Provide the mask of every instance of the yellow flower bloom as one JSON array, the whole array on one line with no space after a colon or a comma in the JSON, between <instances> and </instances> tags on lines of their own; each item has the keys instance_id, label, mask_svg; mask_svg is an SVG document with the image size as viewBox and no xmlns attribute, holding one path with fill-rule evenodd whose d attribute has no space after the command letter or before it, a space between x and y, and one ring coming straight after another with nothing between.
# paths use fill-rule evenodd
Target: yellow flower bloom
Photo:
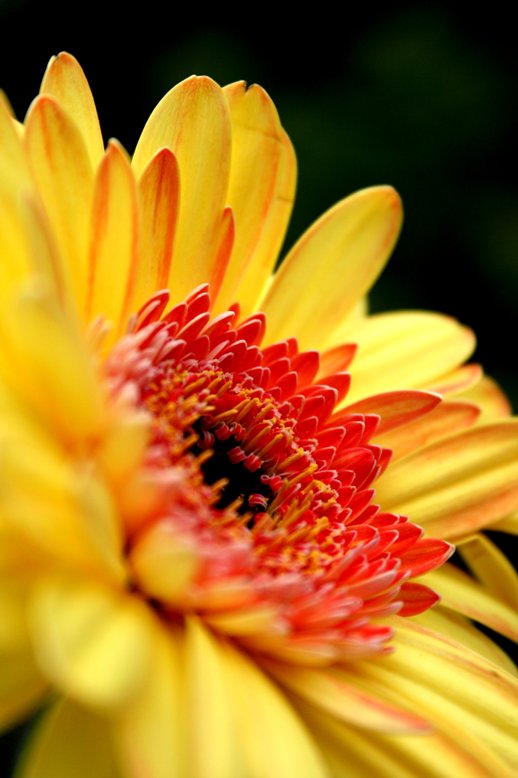
<instances>
[{"instance_id":1,"label":"yellow flower bloom","mask_svg":"<svg viewBox=\"0 0 518 778\"><path fill-rule=\"evenodd\" d=\"M447 316L413 311L366 316L361 302L391 253L402 220L399 196L388 186L366 189L338 203L311 227L274 272L295 193L295 156L271 100L260 87L236 83L222 89L208 78L189 78L170 91L151 114L131 160L115 140L104 149L93 99L82 71L70 54L53 57L23 126L13 121L5 101L0 102L0 457L0 724L7 728L45 707L20 764L18 778L113 778L305 778L383 776L511 776L516 763L512 726L516 685L512 662L470 622L472 618L511 638L517 635L515 574L483 529L515 530L518 505L518 428L499 389L467 360L475 344L471 332ZM467 571L445 563L457 543Z\"/></svg>"}]
</instances>

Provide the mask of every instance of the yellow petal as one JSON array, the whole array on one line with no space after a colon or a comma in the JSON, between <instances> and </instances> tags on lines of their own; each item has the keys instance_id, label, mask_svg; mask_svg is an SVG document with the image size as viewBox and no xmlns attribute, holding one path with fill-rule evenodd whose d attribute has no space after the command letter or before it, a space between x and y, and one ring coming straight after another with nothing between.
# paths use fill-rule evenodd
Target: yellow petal
<instances>
[{"instance_id":1,"label":"yellow petal","mask_svg":"<svg viewBox=\"0 0 518 778\"><path fill-rule=\"evenodd\" d=\"M51 58L41 84L40 92L52 95L75 122L81 133L89 154L91 162L95 168L103 154L103 142L95 104L88 82L81 67L75 58L66 52L62 52Z\"/></svg>"},{"instance_id":2,"label":"yellow petal","mask_svg":"<svg viewBox=\"0 0 518 778\"><path fill-rule=\"evenodd\" d=\"M414 521L424 526L431 535L450 539L469 534L508 514L518 506L518 421L504 421L471 429L439 441L394 463L379 481L377 487L377 497L384 509L411 516Z\"/></svg>"},{"instance_id":3,"label":"yellow petal","mask_svg":"<svg viewBox=\"0 0 518 778\"><path fill-rule=\"evenodd\" d=\"M449 733L406 736L384 735L351 727L317 709L304 705L301 709L308 724L316 736L323 754L330 766L333 778L364 778L369 775L378 778L456 778L462 776L468 778L491 778L495 776L512 778L513 772L506 763L466 732L453 729Z\"/></svg>"},{"instance_id":4,"label":"yellow petal","mask_svg":"<svg viewBox=\"0 0 518 778\"><path fill-rule=\"evenodd\" d=\"M224 283L218 299L218 309L224 310L238 298L244 317L250 312L268 275L273 269L286 229L294 196L295 182L294 154L282 128L275 106L265 91L258 84L247 88L243 81L224 87L225 96L228 101L232 126L232 154L227 201L233 209L236 223L236 234L232 259L225 275ZM247 272L253 277L252 300L241 294L243 276Z\"/></svg>"},{"instance_id":5,"label":"yellow petal","mask_svg":"<svg viewBox=\"0 0 518 778\"><path fill-rule=\"evenodd\" d=\"M178 215L180 186L178 165L175 157L170 150L163 148L150 161L139 180L140 200L142 219L142 254L137 270L134 308L137 309L155 292L168 286Z\"/></svg>"},{"instance_id":6,"label":"yellow petal","mask_svg":"<svg viewBox=\"0 0 518 778\"><path fill-rule=\"evenodd\" d=\"M51 223L57 237L61 255L67 260L67 269L73 283L80 310L84 307L87 279L87 253L89 221L93 187L93 170L84 141L75 124L52 97L42 95L31 105L26 122L25 143L30 166Z\"/></svg>"},{"instance_id":7,"label":"yellow petal","mask_svg":"<svg viewBox=\"0 0 518 778\"><path fill-rule=\"evenodd\" d=\"M480 415L479 407L469 402L446 400L429 414L412 422L404 427L391 430L387 434L376 435L376 442L391 449L393 453L393 461L400 459L410 453L461 430L469 428L476 422Z\"/></svg>"},{"instance_id":8,"label":"yellow petal","mask_svg":"<svg viewBox=\"0 0 518 778\"><path fill-rule=\"evenodd\" d=\"M368 396L382 392L413 388L432 388L433 382L447 371L457 366L469 357L474 347L474 337L470 330L458 324L454 319L434 313L404 311L392 313L377 314L343 327L338 333L340 341L357 343L359 347L352 365L352 383L348 398L351 403Z\"/></svg>"},{"instance_id":9,"label":"yellow petal","mask_svg":"<svg viewBox=\"0 0 518 778\"><path fill-rule=\"evenodd\" d=\"M514 535L518 535L518 513L515 512L495 524L492 528L499 531L506 532Z\"/></svg>"},{"instance_id":10,"label":"yellow petal","mask_svg":"<svg viewBox=\"0 0 518 778\"><path fill-rule=\"evenodd\" d=\"M442 605L475 620L508 637L513 640L518 640L518 614L516 610L463 572L452 565L445 565L441 569L428 574L426 581L441 597ZM514 596L510 592L507 597Z\"/></svg>"},{"instance_id":11,"label":"yellow petal","mask_svg":"<svg viewBox=\"0 0 518 778\"><path fill-rule=\"evenodd\" d=\"M131 553L131 562L136 579L147 594L170 604L181 602L186 589L192 581L199 567L199 557L193 540L179 534L172 529L170 521L155 524L139 538Z\"/></svg>"},{"instance_id":12,"label":"yellow petal","mask_svg":"<svg viewBox=\"0 0 518 778\"><path fill-rule=\"evenodd\" d=\"M45 716L30 739L26 752L22 758L20 767L15 774L16 778L85 778L120 778L120 774L116 766L106 721L95 716L68 700L56 704Z\"/></svg>"},{"instance_id":13,"label":"yellow petal","mask_svg":"<svg viewBox=\"0 0 518 778\"><path fill-rule=\"evenodd\" d=\"M469 538L460 545L458 550L465 562L483 586L485 590L518 611L518 577L513 566L507 558L491 540L485 536L479 534Z\"/></svg>"},{"instance_id":14,"label":"yellow petal","mask_svg":"<svg viewBox=\"0 0 518 778\"><path fill-rule=\"evenodd\" d=\"M270 280L282 245L292 209L295 193L297 174L297 165L294 149L288 136L283 130L281 139L282 145L281 156L276 183L275 192L268 214L265 219L260 240L249 265L243 274L236 289L235 299L239 300L243 317L250 315L259 309L259 301L263 296Z\"/></svg>"},{"instance_id":15,"label":"yellow petal","mask_svg":"<svg viewBox=\"0 0 518 778\"><path fill-rule=\"evenodd\" d=\"M468 390L463 392L463 398L471 401L480 406L483 411L484 419L497 418L505 417L510 415L512 410L508 399L502 390L494 380L487 376L483 376L481 380Z\"/></svg>"},{"instance_id":16,"label":"yellow petal","mask_svg":"<svg viewBox=\"0 0 518 778\"><path fill-rule=\"evenodd\" d=\"M11 107L7 100L6 96L0 91L0 163L2 171L2 176L9 175L20 178L23 182L27 182L29 174L21 140L19 134L16 130Z\"/></svg>"},{"instance_id":17,"label":"yellow petal","mask_svg":"<svg viewBox=\"0 0 518 778\"><path fill-rule=\"evenodd\" d=\"M14 725L38 706L47 690L47 685L36 665L30 643L25 620L25 601L26 593L23 587L14 585L13 576L8 580L1 579L0 600L0 664L3 670L0 674L0 730ZM7 538L1 536L2 543Z\"/></svg>"},{"instance_id":18,"label":"yellow petal","mask_svg":"<svg viewBox=\"0 0 518 778\"><path fill-rule=\"evenodd\" d=\"M401 204L398 196L391 187L375 187L357 192L331 208L303 235L289 253L276 274L261 306L267 316L268 326L267 337L270 342L296 335L302 348L331 345L331 334L371 286L381 271L392 250L401 226Z\"/></svg>"},{"instance_id":19,"label":"yellow petal","mask_svg":"<svg viewBox=\"0 0 518 778\"><path fill-rule=\"evenodd\" d=\"M103 413L101 391L90 354L86 351L83 339L76 322L64 312L49 289L45 286L35 285L22 293L10 306L0 313L0 329L2 333L3 348L0 360L0 370L9 384L13 385L22 397L33 406L56 432L70 442L93 437L99 432Z\"/></svg>"},{"instance_id":20,"label":"yellow petal","mask_svg":"<svg viewBox=\"0 0 518 778\"><path fill-rule=\"evenodd\" d=\"M185 714L180 705L181 674L182 670L179 641L171 634L156 630L153 640L152 651L144 685L129 705L124 708L114 721L114 737L125 778L173 778L192 778L193 774L190 770L190 762L186 760L182 734Z\"/></svg>"},{"instance_id":21,"label":"yellow petal","mask_svg":"<svg viewBox=\"0 0 518 778\"><path fill-rule=\"evenodd\" d=\"M226 665L228 692L236 713L235 735L244 753L246 768L238 775L255 776L267 776L271 778L285 778L292 775L307 778L331 778L310 732L283 693L269 678L254 661L227 644L223 649L223 657Z\"/></svg>"},{"instance_id":22,"label":"yellow petal","mask_svg":"<svg viewBox=\"0 0 518 778\"><path fill-rule=\"evenodd\" d=\"M213 275L217 272L215 245L226 200L230 162L230 121L228 105L221 88L208 77L191 77L178 84L160 101L147 122L137 145L133 159L134 170L140 175L154 155L164 146L175 154L179 164L181 187L179 225L177 232L168 285L172 291L174 301L180 300L201 282L211 283Z\"/></svg>"},{"instance_id":23,"label":"yellow petal","mask_svg":"<svg viewBox=\"0 0 518 778\"><path fill-rule=\"evenodd\" d=\"M75 579L56 578L38 582L31 607L31 623L36 649L36 654L42 670L65 694L100 709L123 705L145 679L150 658L151 628L147 612L140 602L127 596Z\"/></svg>"},{"instance_id":24,"label":"yellow petal","mask_svg":"<svg viewBox=\"0 0 518 778\"><path fill-rule=\"evenodd\" d=\"M183 707L186 727L185 744L191 768L190 778L224 778L240 774L240 765L239 742L234 735L237 721L234 717L229 697L229 692L221 649L218 643L197 619L189 619L184 648L185 701Z\"/></svg>"},{"instance_id":25,"label":"yellow petal","mask_svg":"<svg viewBox=\"0 0 518 778\"><path fill-rule=\"evenodd\" d=\"M396 651L381 662L371 664L369 672L387 686L392 696L403 702L405 697L443 732L459 730L469 733L512 765L518 766L515 737L518 733L516 706L518 683L516 677L466 647L409 620L397 619Z\"/></svg>"},{"instance_id":26,"label":"yellow petal","mask_svg":"<svg viewBox=\"0 0 518 778\"><path fill-rule=\"evenodd\" d=\"M393 734L404 733L409 734L429 731L430 727L424 720L386 703L377 697L374 691L369 690L368 684L362 684L360 678L355 679L353 674L344 675L338 666L322 669L304 668L271 662L266 665L272 674L291 691L311 704L321 708L331 715L356 726Z\"/></svg>"},{"instance_id":27,"label":"yellow petal","mask_svg":"<svg viewBox=\"0 0 518 778\"><path fill-rule=\"evenodd\" d=\"M456 778L460 776L468 778L513 778L514 772L506 763L467 732L452 729L448 734L435 734L423 736L401 737L367 734L360 731L347 730L337 722L323 717L317 718L313 712L307 717L321 736L319 740L323 754L331 767L333 778L364 778L369 775L379 778Z\"/></svg>"},{"instance_id":28,"label":"yellow petal","mask_svg":"<svg viewBox=\"0 0 518 778\"><path fill-rule=\"evenodd\" d=\"M127 156L122 148L114 141L110 141L105 155L99 167L95 185L89 258L89 273L87 303L87 312L90 319L102 314L116 325L114 333L124 330L129 313L133 310L132 306L139 254L140 229L136 182Z\"/></svg>"},{"instance_id":29,"label":"yellow petal","mask_svg":"<svg viewBox=\"0 0 518 778\"><path fill-rule=\"evenodd\" d=\"M516 669L510 657L489 638L474 626L470 620L440 603L427 611L413 618L414 621L434 631L447 635L458 643L462 644L499 666L511 674L515 673Z\"/></svg>"}]
</instances>

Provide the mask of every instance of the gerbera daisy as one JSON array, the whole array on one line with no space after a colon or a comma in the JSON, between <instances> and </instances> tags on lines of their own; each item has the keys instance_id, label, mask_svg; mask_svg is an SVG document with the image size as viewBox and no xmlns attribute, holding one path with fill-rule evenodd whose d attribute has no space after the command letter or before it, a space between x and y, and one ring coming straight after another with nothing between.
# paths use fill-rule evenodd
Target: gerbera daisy
<instances>
[{"instance_id":1,"label":"gerbera daisy","mask_svg":"<svg viewBox=\"0 0 518 778\"><path fill-rule=\"evenodd\" d=\"M361 301L383 267L399 232L402 206L389 186L366 189L340 202L311 227L274 272L294 196L295 156L271 100L261 88L240 83L221 88L208 78L190 78L173 88L152 112L131 159L115 140L104 149L93 99L77 61L65 53L52 59L23 126L14 121L5 102L0 105L0 370L1 454L0 484L1 724L7 728L42 710L16 775L25 778L100 776L126 778L266 778L345 776L511 776L517 759L513 744L514 669L506 656L470 623L472 618L508 636L516 635L515 577L507 561L481 529L513 530L518 506L518 428L499 389L466 361L474 346L472 333L450 318L414 311L367 316ZM446 562L454 547L457 543L465 571Z\"/></svg>"}]
</instances>

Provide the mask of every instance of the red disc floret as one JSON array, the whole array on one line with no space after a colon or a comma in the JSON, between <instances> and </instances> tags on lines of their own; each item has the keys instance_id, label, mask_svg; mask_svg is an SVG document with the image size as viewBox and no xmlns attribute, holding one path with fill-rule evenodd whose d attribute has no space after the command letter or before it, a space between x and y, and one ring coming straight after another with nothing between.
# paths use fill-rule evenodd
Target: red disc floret
<instances>
[{"instance_id":1,"label":"red disc floret","mask_svg":"<svg viewBox=\"0 0 518 778\"><path fill-rule=\"evenodd\" d=\"M408 580L442 564L452 552L448 543L423 537L422 530L405 517L384 512L374 501L373 483L390 462L390 450L371 443L381 417L351 412L344 406L351 375L345 370L355 349L349 345L332 353L333 372L325 375L317 351L300 352L294 337L262 348L266 320L261 313L240 322L237 306L212 318L209 289L202 285L183 302L166 311L170 295L165 291L155 294L132 320L128 333L111 352L104 367L114 395L131 386L136 406L148 412L151 430L146 465L151 473L180 472L180 485L128 541L129 548L154 524L165 524L192 541L200 563L181 596L160 604L163 613L172 618L194 610L218 628L231 633L252 649L277 653L312 647L326 656L352 658L383 651L393 631L382 620L396 612L409 616L429 608L438 598L429 588ZM238 614L266 608L275 629L243 628Z\"/></svg>"}]
</instances>

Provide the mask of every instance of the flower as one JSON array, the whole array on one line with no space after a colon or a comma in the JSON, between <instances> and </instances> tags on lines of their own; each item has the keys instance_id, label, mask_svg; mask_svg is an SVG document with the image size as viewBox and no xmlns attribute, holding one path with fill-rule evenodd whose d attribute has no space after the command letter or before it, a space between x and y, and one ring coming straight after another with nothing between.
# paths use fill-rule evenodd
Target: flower
<instances>
[{"instance_id":1,"label":"flower","mask_svg":"<svg viewBox=\"0 0 518 778\"><path fill-rule=\"evenodd\" d=\"M498 388L474 365L463 365L473 349L472 333L449 318L416 311L367 316L361 302L391 252L402 220L399 198L389 186L364 190L334 206L301 238L274 274L295 188L295 154L265 91L238 83L222 89L208 78L188 78L165 96L147 122L131 161L115 140L104 150L93 99L77 61L63 53L52 59L23 127L14 122L4 102L0 114L0 237L2 247L0 325L1 470L0 479L1 725L8 726L44 707L19 769L21 778L104 775L128 778L242 778L300 776L512 776L513 667L507 658L469 619L511 636L517 633L512 570L482 529L514 529L518 504L518 429ZM468 572L446 562L456 541Z\"/></svg>"}]
</instances>

